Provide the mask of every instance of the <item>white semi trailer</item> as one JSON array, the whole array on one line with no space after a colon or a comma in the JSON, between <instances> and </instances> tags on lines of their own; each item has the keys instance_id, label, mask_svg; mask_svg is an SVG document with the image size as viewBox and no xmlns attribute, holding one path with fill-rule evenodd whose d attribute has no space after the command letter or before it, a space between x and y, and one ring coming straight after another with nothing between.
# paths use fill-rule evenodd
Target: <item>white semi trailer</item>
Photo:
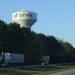
<instances>
[{"instance_id":1,"label":"white semi trailer","mask_svg":"<svg viewBox=\"0 0 75 75\"><path fill-rule=\"evenodd\" d=\"M3 51L0 57L1 61L0 59L0 62L3 62L1 64L9 65L9 64L13 65L18 64L24 64L24 54L16 53L3 53Z\"/></svg>"},{"instance_id":2,"label":"white semi trailer","mask_svg":"<svg viewBox=\"0 0 75 75\"><path fill-rule=\"evenodd\" d=\"M22 63L20 64L24 63L24 54L12 53L4 53L4 60L5 64L16 64L19 63L17 64Z\"/></svg>"}]
</instances>

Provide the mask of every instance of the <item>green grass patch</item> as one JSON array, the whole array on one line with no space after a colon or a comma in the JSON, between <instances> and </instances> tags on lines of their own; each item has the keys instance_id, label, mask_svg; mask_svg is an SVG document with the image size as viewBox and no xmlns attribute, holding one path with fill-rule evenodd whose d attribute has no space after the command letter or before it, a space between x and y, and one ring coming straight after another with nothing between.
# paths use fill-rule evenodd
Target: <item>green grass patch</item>
<instances>
[{"instance_id":1,"label":"green grass patch","mask_svg":"<svg viewBox=\"0 0 75 75\"><path fill-rule=\"evenodd\" d=\"M30 67L28 67L24 66L16 68L15 67L13 68L0 68L0 75L46 75L52 73L58 72L66 70L69 70L75 68L75 66L66 66L60 65L62 66L56 65L50 65L42 67L39 66L35 67L37 66L32 67L34 66Z\"/></svg>"}]
</instances>

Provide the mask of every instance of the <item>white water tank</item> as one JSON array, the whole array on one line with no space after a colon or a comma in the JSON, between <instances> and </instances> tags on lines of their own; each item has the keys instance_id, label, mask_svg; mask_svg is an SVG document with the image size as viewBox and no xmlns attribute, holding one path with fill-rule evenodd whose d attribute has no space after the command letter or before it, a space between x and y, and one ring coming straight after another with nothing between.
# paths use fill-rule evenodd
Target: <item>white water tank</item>
<instances>
[{"instance_id":1,"label":"white water tank","mask_svg":"<svg viewBox=\"0 0 75 75\"><path fill-rule=\"evenodd\" d=\"M20 27L24 27L31 28L31 27L37 20L37 14L34 12L26 10L23 10L16 12L12 14L12 21L17 23L20 24Z\"/></svg>"}]
</instances>

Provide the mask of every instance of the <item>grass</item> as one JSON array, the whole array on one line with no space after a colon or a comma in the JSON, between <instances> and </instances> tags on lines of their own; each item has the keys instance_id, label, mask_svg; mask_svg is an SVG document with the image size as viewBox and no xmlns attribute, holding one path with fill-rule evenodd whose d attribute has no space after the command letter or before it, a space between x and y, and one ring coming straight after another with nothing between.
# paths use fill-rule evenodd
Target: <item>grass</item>
<instances>
[{"instance_id":1,"label":"grass","mask_svg":"<svg viewBox=\"0 0 75 75\"><path fill-rule=\"evenodd\" d=\"M0 69L0 75L33 75L31 73L24 71L23 71L19 69L13 69L7 68L5 69Z\"/></svg>"},{"instance_id":2,"label":"grass","mask_svg":"<svg viewBox=\"0 0 75 75\"><path fill-rule=\"evenodd\" d=\"M63 66L65 65L50 65L46 67L42 67L42 68L39 66L35 67L37 66L32 66L30 67L24 66L16 68L12 67L13 68L0 68L0 75L46 75L52 73L61 71L66 70L72 69L75 68L75 66L70 65L66 66L67 65Z\"/></svg>"}]
</instances>

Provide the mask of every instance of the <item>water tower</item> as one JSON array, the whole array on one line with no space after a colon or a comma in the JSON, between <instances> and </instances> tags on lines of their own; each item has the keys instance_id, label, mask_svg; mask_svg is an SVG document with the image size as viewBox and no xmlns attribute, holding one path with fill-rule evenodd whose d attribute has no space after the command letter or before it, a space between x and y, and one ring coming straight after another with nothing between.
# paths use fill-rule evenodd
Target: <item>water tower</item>
<instances>
[{"instance_id":1,"label":"water tower","mask_svg":"<svg viewBox=\"0 0 75 75\"><path fill-rule=\"evenodd\" d=\"M31 29L31 27L37 20L37 14L34 12L26 10L20 10L22 11L14 12L12 15L12 21L17 23L20 24L20 27L25 27Z\"/></svg>"}]
</instances>

